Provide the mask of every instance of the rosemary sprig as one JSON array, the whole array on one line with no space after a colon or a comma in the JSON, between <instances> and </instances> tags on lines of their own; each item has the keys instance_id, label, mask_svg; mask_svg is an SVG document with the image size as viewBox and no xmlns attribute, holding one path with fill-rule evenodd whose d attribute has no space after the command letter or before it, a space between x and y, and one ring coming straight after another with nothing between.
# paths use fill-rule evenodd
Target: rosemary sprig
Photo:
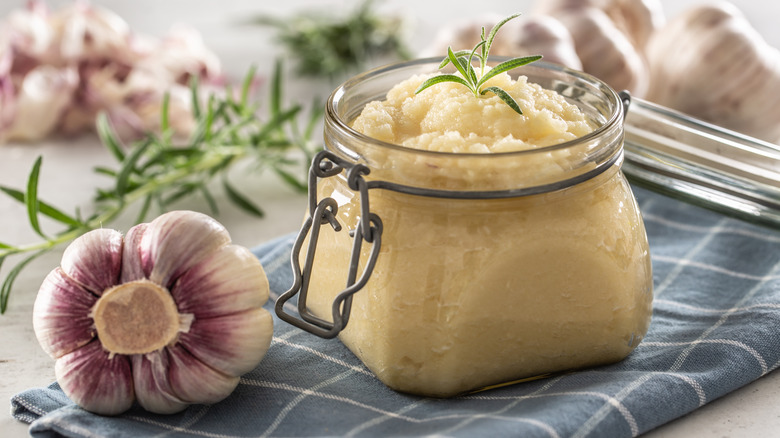
<instances>
[{"instance_id":1,"label":"rosemary sprig","mask_svg":"<svg viewBox=\"0 0 780 438\"><path fill-rule=\"evenodd\" d=\"M324 77L340 80L350 73L364 70L370 60L382 57L389 57L402 60L412 57L401 35L402 23L400 19L381 16L374 13L372 0L365 0L351 14L343 18L331 16L321 11L309 11L285 18L262 16L252 20L256 24L271 26L278 30L277 39L296 60L298 73L305 76Z\"/></svg>"},{"instance_id":2,"label":"rosemary sprig","mask_svg":"<svg viewBox=\"0 0 780 438\"><path fill-rule=\"evenodd\" d=\"M461 76L450 74L443 74L429 78L420 85L414 93L417 94L433 85L445 82L453 82L461 84L470 89L476 98L489 92L494 93L517 113L522 115L522 111L512 96L500 87L494 86L482 88L487 81L497 75L541 59L543 56L537 55L511 59L500 63L486 72L486 68L490 49L498 31L505 23L519 16L521 14L514 14L497 23L486 37L485 28L481 29L480 42L471 50L462 50L455 52L449 46L447 55L439 66L439 70L452 63ZM472 64L474 57L480 60L480 72L478 76Z\"/></svg>"},{"instance_id":3,"label":"rosemary sprig","mask_svg":"<svg viewBox=\"0 0 780 438\"><path fill-rule=\"evenodd\" d=\"M192 81L193 110L197 123L197 129L184 144L176 143L167 123L168 117L167 99L162 102L160 134L149 134L144 138L124 147L104 114L97 119L97 133L116 161L116 167L99 167L94 171L113 179L112 187L95 189L95 212L83 219L78 209L75 214L69 214L38 198L38 186L43 160L40 156L32 167L24 192L0 185L0 192L25 205L30 226L43 240L31 244L17 245L0 242L0 268L13 255L27 255L6 274L0 286L0 313L5 313L14 281L26 265L39 256L73 240L86 232L106 225L119 216L131 204L142 202L136 223L143 222L154 204L163 212L184 196L200 194L215 213L216 205L208 184L219 176L228 199L251 216L263 217L263 210L234 186L227 178L228 171L234 164L246 159L254 160L256 166L269 168L297 190L305 191L307 168L313 154L321 146L311 141L314 128L321 117L321 110L314 109L304 127L299 126L301 105L283 107L281 95L281 64L277 61L271 83L271 101L268 120L262 121L258 114L259 105L249 100L249 85L255 74L253 68L247 75L238 99L234 99L228 91L224 97L210 96L206 104L202 106L197 81ZM40 225L42 215L63 226L61 230L53 234L44 233ZM298 159L289 153L294 150L300 151Z\"/></svg>"}]
</instances>

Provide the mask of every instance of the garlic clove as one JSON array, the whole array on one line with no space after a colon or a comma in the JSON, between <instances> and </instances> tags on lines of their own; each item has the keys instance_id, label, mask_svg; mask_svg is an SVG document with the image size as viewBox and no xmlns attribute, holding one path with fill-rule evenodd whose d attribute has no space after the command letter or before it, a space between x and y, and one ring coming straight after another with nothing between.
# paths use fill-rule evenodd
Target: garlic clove
<instances>
[{"instance_id":1,"label":"garlic clove","mask_svg":"<svg viewBox=\"0 0 780 438\"><path fill-rule=\"evenodd\" d=\"M27 2L26 7L11 11L5 19L3 31L9 36L15 52L23 56L33 59L44 59L51 58L52 47L55 41L54 30L49 22L50 14L46 5L41 1L32 0Z\"/></svg>"},{"instance_id":2,"label":"garlic clove","mask_svg":"<svg viewBox=\"0 0 780 438\"><path fill-rule=\"evenodd\" d=\"M151 264L148 258L145 260L141 257L142 253L140 249L143 236L148 226L148 223L141 223L131 228L125 236L124 241L120 279L120 284L147 278L151 270Z\"/></svg>"},{"instance_id":3,"label":"garlic clove","mask_svg":"<svg viewBox=\"0 0 780 438\"><path fill-rule=\"evenodd\" d=\"M660 0L613 0L612 5L607 10L607 12L616 24L629 38L638 50L643 54L647 45L653 34L664 26L666 19L662 4Z\"/></svg>"},{"instance_id":4,"label":"garlic clove","mask_svg":"<svg viewBox=\"0 0 780 438\"><path fill-rule=\"evenodd\" d=\"M642 97L646 92L649 80L645 60L628 38L602 10L590 7L581 9L561 11L556 17L567 27L575 42L575 49L582 63L584 71L595 76L604 81L613 88L619 90L628 90L635 96Z\"/></svg>"},{"instance_id":5,"label":"garlic clove","mask_svg":"<svg viewBox=\"0 0 780 438\"><path fill-rule=\"evenodd\" d=\"M230 236L225 227L212 218L204 214L191 211L173 211L162 215L150 223L142 239L140 251L142 259L149 256L153 267L148 279L170 289L175 280L190 268L220 248L230 243Z\"/></svg>"},{"instance_id":6,"label":"garlic clove","mask_svg":"<svg viewBox=\"0 0 780 438\"><path fill-rule=\"evenodd\" d=\"M33 311L33 325L36 336L41 346L47 354L56 359L85 345L95 338L95 333L92 319L88 314L98 298L65 275L61 269L57 268L52 271L44 280L35 301Z\"/></svg>"},{"instance_id":7,"label":"garlic clove","mask_svg":"<svg viewBox=\"0 0 780 438\"><path fill-rule=\"evenodd\" d=\"M9 138L15 140L36 141L50 134L56 127L62 114L72 102L74 93L78 85L78 73L74 67L66 68L59 68L47 65L43 65L34 68L23 78L16 100L16 114L10 129Z\"/></svg>"},{"instance_id":8,"label":"garlic clove","mask_svg":"<svg viewBox=\"0 0 780 438\"><path fill-rule=\"evenodd\" d=\"M515 53L543 54L543 61L557 63L578 70L582 70L582 63L576 52L574 40L566 27L557 19L552 16L544 15L536 15L517 22L513 25L518 27L514 40Z\"/></svg>"},{"instance_id":9,"label":"garlic clove","mask_svg":"<svg viewBox=\"0 0 780 438\"><path fill-rule=\"evenodd\" d=\"M577 12L588 8L592 8L600 10L607 14L616 27L627 37L636 49L642 52L653 33L662 27L665 21L665 16L660 0L542 0L537 2L534 9L536 13L554 16L567 11Z\"/></svg>"},{"instance_id":10,"label":"garlic clove","mask_svg":"<svg viewBox=\"0 0 780 438\"><path fill-rule=\"evenodd\" d=\"M273 321L270 313L262 308L256 308L244 312L236 313L220 317L194 320L188 332L180 334L179 341L180 345L194 356L212 368L228 375L239 376L255 369L269 348L273 332Z\"/></svg>"},{"instance_id":11,"label":"garlic clove","mask_svg":"<svg viewBox=\"0 0 780 438\"><path fill-rule=\"evenodd\" d=\"M212 404L220 401L227 397L237 386L240 379L236 376L229 376L210 367L195 357L180 345L177 344L166 348L169 360L168 376L171 387L176 395L181 399L190 403Z\"/></svg>"},{"instance_id":12,"label":"garlic clove","mask_svg":"<svg viewBox=\"0 0 780 438\"><path fill-rule=\"evenodd\" d=\"M85 59L118 58L122 61L131 61L131 59L121 59L130 54L129 47L129 41L131 34L130 28L126 21L113 11L85 2L76 2L62 9L52 16L52 23L58 37L60 53L65 60L69 61Z\"/></svg>"},{"instance_id":13,"label":"garlic clove","mask_svg":"<svg viewBox=\"0 0 780 438\"><path fill-rule=\"evenodd\" d=\"M172 414L184 410L189 404L174 395L167 376L168 362L168 357L164 349L149 354L132 356L132 368L135 393L138 402L146 411L162 414Z\"/></svg>"},{"instance_id":14,"label":"garlic clove","mask_svg":"<svg viewBox=\"0 0 780 438\"><path fill-rule=\"evenodd\" d=\"M58 359L55 363L55 374L58 382L67 396L81 407L91 412L104 415L115 415L123 412L130 408L134 399L132 374L129 361L125 356L117 355L110 357L108 353L103 350L100 342L94 341Z\"/></svg>"},{"instance_id":15,"label":"garlic clove","mask_svg":"<svg viewBox=\"0 0 780 438\"><path fill-rule=\"evenodd\" d=\"M263 306L267 302L269 295L268 281L259 260L247 248L237 245L228 245L221 248L212 255L191 268L181 276L171 289L171 293L177 304L180 313L192 313L198 318L209 318Z\"/></svg>"},{"instance_id":16,"label":"garlic clove","mask_svg":"<svg viewBox=\"0 0 780 438\"><path fill-rule=\"evenodd\" d=\"M189 26L181 24L176 24L169 30L167 35L162 40L157 50L143 63L142 67L161 67L170 77L169 82L187 86L191 77L198 76L204 82L219 80L222 75L220 61L216 54L205 45L202 35L195 29Z\"/></svg>"},{"instance_id":17,"label":"garlic clove","mask_svg":"<svg viewBox=\"0 0 780 438\"><path fill-rule=\"evenodd\" d=\"M61 262L61 268L68 276L96 295L101 296L103 291L116 285L119 278L121 266L123 240L122 236L118 231L107 229L99 229L88 232L76 239L65 249Z\"/></svg>"}]
</instances>

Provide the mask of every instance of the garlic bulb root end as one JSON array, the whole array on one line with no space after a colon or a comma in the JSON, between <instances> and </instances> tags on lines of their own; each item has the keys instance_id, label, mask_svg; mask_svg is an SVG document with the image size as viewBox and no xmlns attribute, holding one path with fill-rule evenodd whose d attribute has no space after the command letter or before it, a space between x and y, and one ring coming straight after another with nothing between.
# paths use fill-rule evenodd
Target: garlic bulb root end
<instances>
[{"instance_id":1,"label":"garlic bulb root end","mask_svg":"<svg viewBox=\"0 0 780 438\"><path fill-rule=\"evenodd\" d=\"M182 322L173 299L167 290L156 283L146 280L138 280L119 285L106 291L94 306L92 314L100 341L106 350L113 354L146 354L164 347L173 341L182 326Z\"/></svg>"}]
</instances>

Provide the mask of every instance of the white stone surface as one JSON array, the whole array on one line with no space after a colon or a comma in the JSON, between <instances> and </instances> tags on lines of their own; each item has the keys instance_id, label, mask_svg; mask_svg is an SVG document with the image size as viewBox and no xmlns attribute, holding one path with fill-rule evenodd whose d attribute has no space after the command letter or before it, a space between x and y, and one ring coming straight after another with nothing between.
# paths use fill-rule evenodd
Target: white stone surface
<instances>
[{"instance_id":1,"label":"white stone surface","mask_svg":"<svg viewBox=\"0 0 780 438\"><path fill-rule=\"evenodd\" d=\"M208 46L216 51L233 77L240 77L252 63L258 65L261 73L269 74L273 57L279 53L272 45L272 30L243 25L241 20L258 13L287 14L308 7L342 9L354 7L355 1L315 0L288 0L281 2L265 2L249 0L222 0L218 2L202 0L94 0L123 16L135 31L161 36L173 23L188 23L202 32ZM45 274L59 263L60 250L46 256L30 265L17 280L6 314L0 316L0 329L3 339L0 349L0 412L0 436L8 438L27 436L27 425L12 419L8 413L10 396L28 388L47 385L54 380L52 360L39 348L32 329L31 314L36 292ZM0 184L22 188L35 157L44 156L40 191L41 197L69 212L79 206L88 211L94 189L111 182L92 173L93 166L111 162L108 154L95 138L86 137L69 141L49 141L33 144L0 145ZM655 438L694 436L771 436L780 430L780 376L775 372L684 417L647 434ZM305 196L293 192L270 175L260 176L237 173L242 188L265 208L268 217L261 220L250 218L229 205L225 199L218 199L222 212L218 218L227 226L236 241L249 247L297 229L305 208ZM410 39L417 42L429 42L439 24L473 15L473 8L462 2L403 0L387 0L379 3L382 11L404 14L410 18ZM38 241L37 236L30 230L22 207L5 196L0 196L0 241L18 244ZM780 13L780 3L757 0L734 0L769 42L780 48L780 31L775 22ZM507 14L530 9L531 0L512 1L484 0L478 2L480 11ZM708 0L662 0L668 17L692 4ZM0 5L0 16L5 16L11 9L23 6L24 0L5 0ZM124 230L129 226L129 218L122 218L110 226ZM303 90L329 90L316 84L298 84L308 86ZM49 1L55 8L69 1ZM55 231L51 223L44 222L44 228ZM204 206L189 200L189 205Z\"/></svg>"}]
</instances>

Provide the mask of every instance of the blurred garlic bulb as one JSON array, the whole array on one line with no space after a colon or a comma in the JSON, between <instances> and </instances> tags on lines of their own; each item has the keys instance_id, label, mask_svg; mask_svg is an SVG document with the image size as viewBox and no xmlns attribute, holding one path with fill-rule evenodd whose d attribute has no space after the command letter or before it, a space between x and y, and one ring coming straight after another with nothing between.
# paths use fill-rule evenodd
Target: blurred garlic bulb
<instances>
[{"instance_id":1,"label":"blurred garlic bulb","mask_svg":"<svg viewBox=\"0 0 780 438\"><path fill-rule=\"evenodd\" d=\"M173 27L165 38L159 39L134 33L126 21L110 10L82 1L76 1L56 11L50 11L41 0L30 0L25 8L14 10L0 25L0 61L10 64L4 73L0 73L0 142L15 140L36 140L53 133L73 135L94 129L96 114L106 111L120 135L129 140L159 129L161 107L164 95L170 95L169 121L174 134L183 137L190 135L195 128L189 84L190 78L197 75L204 100L209 94L223 92L224 79L219 59L207 47L196 30L183 26ZM30 123L30 109L43 110L41 123ZM76 85L71 83L75 73Z\"/></svg>"},{"instance_id":2,"label":"blurred garlic bulb","mask_svg":"<svg viewBox=\"0 0 780 438\"><path fill-rule=\"evenodd\" d=\"M604 81L616 90L627 90L637 97L643 96L647 88L649 79L645 62L627 38L615 25L603 11L593 8L587 8L582 10L561 12L557 16L571 32L574 39L577 53L582 63L584 71Z\"/></svg>"},{"instance_id":3,"label":"blurred garlic bulb","mask_svg":"<svg viewBox=\"0 0 780 438\"><path fill-rule=\"evenodd\" d=\"M17 140L30 141L38 140L47 136L55 129L63 112L70 103L78 83L78 75L74 68L58 68L46 65L42 65L33 69L24 77L16 99L16 109L12 124L8 127L9 136Z\"/></svg>"},{"instance_id":4,"label":"blurred garlic bulb","mask_svg":"<svg viewBox=\"0 0 780 438\"><path fill-rule=\"evenodd\" d=\"M557 63L578 70L582 69L582 63L576 52L574 42L570 33L560 21L550 16L538 15L520 23L520 31L514 34L517 46L531 54L538 53L543 55L546 62Z\"/></svg>"},{"instance_id":5,"label":"blurred garlic bulb","mask_svg":"<svg viewBox=\"0 0 780 438\"><path fill-rule=\"evenodd\" d=\"M642 54L646 49L647 44L654 33L664 26L666 20L660 0L611 0L605 5L601 9L605 11L615 24L629 39L637 50Z\"/></svg>"},{"instance_id":6,"label":"blurred garlic bulb","mask_svg":"<svg viewBox=\"0 0 780 438\"><path fill-rule=\"evenodd\" d=\"M222 74L220 62L216 55L206 47L202 37L197 31L190 27L179 24L173 27L161 40L152 54L137 64L137 68L152 71L159 70L161 74L168 74L167 82L188 85L190 77L196 76L213 80L221 80Z\"/></svg>"},{"instance_id":7,"label":"blurred garlic bulb","mask_svg":"<svg viewBox=\"0 0 780 438\"><path fill-rule=\"evenodd\" d=\"M535 13L554 15L566 10L573 11L589 8L595 8L605 13L619 30L625 35L636 49L642 52L653 33L662 27L665 22L665 17L660 0L539 0L535 7Z\"/></svg>"},{"instance_id":8,"label":"blurred garlic bulb","mask_svg":"<svg viewBox=\"0 0 780 438\"><path fill-rule=\"evenodd\" d=\"M550 16L539 16L522 16L505 24L500 30L501 38L497 38L491 48L491 55L515 57L541 54L545 62L554 62L575 69L582 69L582 65L574 49L574 43L567 29L556 19ZM479 19L455 23L440 30L431 46L425 49L420 56L445 56L448 45L457 50L474 47L480 40L481 28L485 28L488 33L503 17L497 16L487 16Z\"/></svg>"},{"instance_id":9,"label":"blurred garlic bulb","mask_svg":"<svg viewBox=\"0 0 780 438\"><path fill-rule=\"evenodd\" d=\"M651 87L647 95L648 100L673 108L709 122L770 142L780 142L780 100L777 93L780 88L780 50L769 45L739 10L732 3L718 2L690 8L674 18L652 38L647 50L651 71Z\"/></svg>"},{"instance_id":10,"label":"blurred garlic bulb","mask_svg":"<svg viewBox=\"0 0 780 438\"><path fill-rule=\"evenodd\" d=\"M583 70L603 80L617 90L629 90L636 96L643 97L649 83L645 54L645 49L651 35L663 26L665 19L659 0L541 0L536 4L535 13L555 16L566 26L574 40L577 53L583 65Z\"/></svg>"},{"instance_id":11,"label":"blurred garlic bulb","mask_svg":"<svg viewBox=\"0 0 780 438\"><path fill-rule=\"evenodd\" d=\"M55 374L64 392L82 408L98 414L113 415L126 411L135 400L146 410L157 413L175 413L194 403L215 403L228 396L238 384L240 376L256 367L269 347L272 335L272 319L269 312L262 308L268 299L268 283L258 259L248 249L230 243L230 237L224 227L206 215L187 211L175 211L163 215L151 222L134 226L124 237L117 231L101 229L90 232L75 240L64 252L61 265L47 276L39 292L33 311L34 330L42 348L55 359Z\"/></svg>"},{"instance_id":12,"label":"blurred garlic bulb","mask_svg":"<svg viewBox=\"0 0 780 438\"><path fill-rule=\"evenodd\" d=\"M170 73L159 69L147 69L139 66L123 73L114 68L82 68L79 95L80 105L67 108L60 122L59 130L66 134L74 134L91 128L98 113L104 110L108 115L119 137L128 139L137 138L150 131L159 131L163 98L167 94L169 98L169 125L177 135L185 135L195 130L195 121L192 115L192 95L189 86L169 81ZM202 85L203 95L207 96L210 92L217 93L209 83Z\"/></svg>"},{"instance_id":13,"label":"blurred garlic bulb","mask_svg":"<svg viewBox=\"0 0 780 438\"><path fill-rule=\"evenodd\" d=\"M77 60L101 58L124 58L123 61L132 62L132 52L128 50L128 41L131 36L130 28L126 21L110 10L85 2L77 1L62 9L52 16L52 25L58 38L59 54L65 60Z\"/></svg>"},{"instance_id":14,"label":"blurred garlic bulb","mask_svg":"<svg viewBox=\"0 0 780 438\"><path fill-rule=\"evenodd\" d=\"M17 61L24 59L48 62L53 61L53 54L52 45L56 37L50 21L50 12L44 3L34 0L28 2L26 8L18 9L11 12L7 18L1 32L5 33L7 40L14 50ZM17 73L25 69L17 68Z\"/></svg>"}]
</instances>

